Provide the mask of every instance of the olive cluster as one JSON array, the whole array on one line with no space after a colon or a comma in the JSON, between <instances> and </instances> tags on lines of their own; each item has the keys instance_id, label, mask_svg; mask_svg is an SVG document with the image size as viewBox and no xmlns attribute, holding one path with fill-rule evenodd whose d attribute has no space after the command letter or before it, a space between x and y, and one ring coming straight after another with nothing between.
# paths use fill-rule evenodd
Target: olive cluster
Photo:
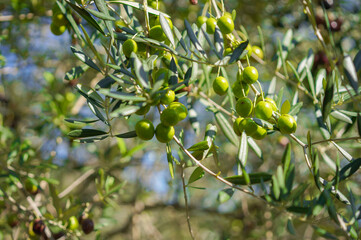
<instances>
[{"instance_id":1,"label":"olive cluster","mask_svg":"<svg viewBox=\"0 0 361 240\"><path fill-rule=\"evenodd\" d=\"M95 230L94 229L94 224L93 220L87 217L86 218L84 214L78 218L75 216L71 216L64 225L65 225L67 229L74 232L78 229L80 225L84 233L88 234ZM42 236L42 239L48 239L45 233L45 231L46 225L44 221L40 219L36 219L29 223L28 230L28 234L31 239L36 239L38 235L39 236ZM61 232L52 233L52 235L55 239L59 239L66 236L66 233L63 231L59 231Z\"/></svg>"},{"instance_id":2,"label":"olive cluster","mask_svg":"<svg viewBox=\"0 0 361 240\"><path fill-rule=\"evenodd\" d=\"M257 82L259 77L258 70L252 66L248 66L238 72L237 79L232 86L232 92L237 100L235 110L239 117L235 120L233 126L234 132L239 136L244 130L247 135L258 140L263 139L267 134L267 129L259 125L251 118L252 116L272 123L276 123L279 130L284 134L290 134L296 132L297 124L294 118L288 114L280 114L276 104L274 100L268 97L264 98L263 95L259 95L254 102L248 97L250 85ZM219 75L213 82L213 91L219 95L224 95L228 91L229 85L227 79Z\"/></svg>"},{"instance_id":3,"label":"olive cluster","mask_svg":"<svg viewBox=\"0 0 361 240\"><path fill-rule=\"evenodd\" d=\"M173 97L173 99L165 109L161 112L160 117L160 122L155 129L152 122L148 119L143 119L137 122L135 129L136 133L138 137L144 140L148 140L152 139L155 134L158 141L162 143L167 143L171 141L175 133L174 126L179 122L185 119L188 114L188 110L182 103L178 102L174 102L174 93L172 90L168 90L162 98L161 103L164 98L168 103Z\"/></svg>"},{"instance_id":4,"label":"olive cluster","mask_svg":"<svg viewBox=\"0 0 361 240\"><path fill-rule=\"evenodd\" d=\"M135 113L138 115L146 115L152 106L165 107L160 116L160 123L155 127L150 119L143 119L137 122L135 126L135 131L138 137L143 140L151 140L155 134L158 141L162 143L167 143L172 140L175 133L174 126L179 122L185 119L188 114L188 110L182 103L175 101L176 99L175 92L168 87L169 75L169 65L172 59L172 57L177 64L177 59L167 52L159 51L159 55L162 60L163 67L153 69L151 76L154 82L163 81L162 90L155 95L149 96L150 92L145 89L143 95L149 98L149 102L144 106L143 106ZM167 41L167 38L160 23L160 20L159 16L151 16L149 21L150 23L149 38L163 42ZM134 53L139 54L140 56L144 55L146 49L146 45L142 43L138 43L132 39L127 39L122 45L123 54L128 58ZM116 27L116 31L121 32L126 23L121 20L115 22ZM158 9L162 2L159 1L157 7L157 1L148 1L148 4L153 8ZM168 18L166 18L171 29L173 29L173 22ZM154 48L149 50L154 51Z\"/></svg>"}]
</instances>

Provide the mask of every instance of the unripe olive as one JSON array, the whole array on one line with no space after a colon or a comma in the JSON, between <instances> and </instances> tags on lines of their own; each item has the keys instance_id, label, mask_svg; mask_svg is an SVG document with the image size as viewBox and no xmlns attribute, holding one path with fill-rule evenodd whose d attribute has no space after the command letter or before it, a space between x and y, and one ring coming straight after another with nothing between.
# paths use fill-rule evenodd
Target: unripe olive
<instances>
[{"instance_id":1,"label":"unripe olive","mask_svg":"<svg viewBox=\"0 0 361 240\"><path fill-rule=\"evenodd\" d=\"M27 178L25 181L24 186L27 192L29 192L29 193L34 195L38 193L38 184L36 180L31 178Z\"/></svg>"},{"instance_id":2,"label":"unripe olive","mask_svg":"<svg viewBox=\"0 0 361 240\"><path fill-rule=\"evenodd\" d=\"M236 135L240 136L242 132L240 132L239 123L240 125L240 122L244 119L240 117L236 119L233 124L233 129L236 134Z\"/></svg>"},{"instance_id":3,"label":"unripe olive","mask_svg":"<svg viewBox=\"0 0 361 240\"><path fill-rule=\"evenodd\" d=\"M77 218L78 217L72 216L68 219L68 229L73 230L77 229L79 226L79 222Z\"/></svg>"},{"instance_id":4,"label":"unripe olive","mask_svg":"<svg viewBox=\"0 0 361 240\"><path fill-rule=\"evenodd\" d=\"M264 128L258 125L257 126L256 132L255 130L251 135L251 137L257 140L260 140L264 138L267 134L267 130Z\"/></svg>"},{"instance_id":5,"label":"unripe olive","mask_svg":"<svg viewBox=\"0 0 361 240\"><path fill-rule=\"evenodd\" d=\"M206 22L206 30L208 34L213 34L215 33L215 29L217 24L217 20L216 19L211 17L212 18L208 18Z\"/></svg>"},{"instance_id":6,"label":"unripe olive","mask_svg":"<svg viewBox=\"0 0 361 240\"><path fill-rule=\"evenodd\" d=\"M125 56L129 58L132 52L137 53L138 49L138 46L136 42L132 39L128 39L123 43L122 50Z\"/></svg>"},{"instance_id":7,"label":"unripe olive","mask_svg":"<svg viewBox=\"0 0 361 240\"><path fill-rule=\"evenodd\" d=\"M162 96L160 100L162 104L166 104L167 105L171 103L175 100L175 92L173 90L169 89L168 89L164 95Z\"/></svg>"},{"instance_id":8,"label":"unripe olive","mask_svg":"<svg viewBox=\"0 0 361 240\"><path fill-rule=\"evenodd\" d=\"M281 117L280 116L277 123L279 130L280 128L281 133L286 134L290 134L295 132L297 127L297 123L293 117L291 115L287 114L282 114Z\"/></svg>"},{"instance_id":9,"label":"unripe olive","mask_svg":"<svg viewBox=\"0 0 361 240\"><path fill-rule=\"evenodd\" d=\"M255 83L258 79L258 72L256 68L252 66L249 66L245 68L242 74L243 75L242 78L246 83L251 84Z\"/></svg>"},{"instance_id":10,"label":"unripe olive","mask_svg":"<svg viewBox=\"0 0 361 240\"><path fill-rule=\"evenodd\" d=\"M161 26L160 25L156 25L152 27L149 32L149 37L156 40L161 41L167 40L165 39L167 38Z\"/></svg>"},{"instance_id":11,"label":"unripe olive","mask_svg":"<svg viewBox=\"0 0 361 240\"><path fill-rule=\"evenodd\" d=\"M229 14L225 14L225 15L219 18L217 22L217 24L220 29L220 30L223 34L227 34L231 33L234 29L234 23L232 18Z\"/></svg>"},{"instance_id":12,"label":"unripe olive","mask_svg":"<svg viewBox=\"0 0 361 240\"><path fill-rule=\"evenodd\" d=\"M160 116L161 123L166 126L172 126L176 125L179 121L178 112L176 109L172 108L167 108L165 109L164 109Z\"/></svg>"},{"instance_id":13,"label":"unripe olive","mask_svg":"<svg viewBox=\"0 0 361 240\"><path fill-rule=\"evenodd\" d=\"M179 120L180 121L184 120L187 116L188 115L188 111L187 109L182 103L178 102L172 102L169 106L168 108L171 109L175 109L177 111Z\"/></svg>"},{"instance_id":14,"label":"unripe olive","mask_svg":"<svg viewBox=\"0 0 361 240\"><path fill-rule=\"evenodd\" d=\"M239 124L239 130L240 132L245 131L248 136L251 136L256 130L257 132L257 127L258 125L250 118L244 118Z\"/></svg>"},{"instance_id":15,"label":"unripe olive","mask_svg":"<svg viewBox=\"0 0 361 240\"><path fill-rule=\"evenodd\" d=\"M270 119L272 116L273 111L272 106L271 104L265 101L261 101L257 103L255 109L255 116L258 118L266 120Z\"/></svg>"},{"instance_id":16,"label":"unripe olive","mask_svg":"<svg viewBox=\"0 0 361 240\"><path fill-rule=\"evenodd\" d=\"M213 85L213 89L215 93L219 95L223 95L226 94L229 86L227 79L221 76L219 76L214 80Z\"/></svg>"},{"instance_id":17,"label":"unripe olive","mask_svg":"<svg viewBox=\"0 0 361 240\"><path fill-rule=\"evenodd\" d=\"M252 101L248 98L246 97L242 97L237 100L235 108L236 108L236 112L242 117L247 117L251 114L253 109L253 105Z\"/></svg>"},{"instance_id":18,"label":"unripe olive","mask_svg":"<svg viewBox=\"0 0 361 240\"><path fill-rule=\"evenodd\" d=\"M167 143L171 141L172 140L175 133L175 131L173 126L165 126L164 124L160 123L156 128L155 134L158 141L162 143Z\"/></svg>"},{"instance_id":19,"label":"unripe olive","mask_svg":"<svg viewBox=\"0 0 361 240\"><path fill-rule=\"evenodd\" d=\"M249 91L249 86L248 84L243 82L235 81L232 86L232 91L235 97L239 98L248 96Z\"/></svg>"},{"instance_id":20,"label":"unripe olive","mask_svg":"<svg viewBox=\"0 0 361 240\"><path fill-rule=\"evenodd\" d=\"M205 23L207 23L205 22L209 19L205 16L198 16L196 23L199 28Z\"/></svg>"},{"instance_id":21,"label":"unripe olive","mask_svg":"<svg viewBox=\"0 0 361 240\"><path fill-rule=\"evenodd\" d=\"M153 138L154 134L154 128L153 124L150 120L146 119L144 119L139 121L138 121L135 127L135 130L138 137L143 140L149 140Z\"/></svg>"}]
</instances>

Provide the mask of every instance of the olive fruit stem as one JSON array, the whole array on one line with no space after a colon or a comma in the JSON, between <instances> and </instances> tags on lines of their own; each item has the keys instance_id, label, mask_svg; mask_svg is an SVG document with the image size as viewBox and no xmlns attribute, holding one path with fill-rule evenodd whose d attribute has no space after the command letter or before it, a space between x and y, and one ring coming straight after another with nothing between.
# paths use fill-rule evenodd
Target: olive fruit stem
<instances>
[{"instance_id":1,"label":"olive fruit stem","mask_svg":"<svg viewBox=\"0 0 361 240\"><path fill-rule=\"evenodd\" d=\"M257 79L257 83L260 89L260 94L262 98L262 101L264 101L264 96L263 92L262 87L259 81Z\"/></svg>"}]
</instances>

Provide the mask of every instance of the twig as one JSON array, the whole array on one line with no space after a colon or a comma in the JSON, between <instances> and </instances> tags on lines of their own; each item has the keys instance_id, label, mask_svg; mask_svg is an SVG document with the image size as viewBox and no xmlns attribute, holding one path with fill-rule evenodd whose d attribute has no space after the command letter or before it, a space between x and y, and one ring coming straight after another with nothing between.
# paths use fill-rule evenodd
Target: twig
<instances>
[{"instance_id":1,"label":"twig","mask_svg":"<svg viewBox=\"0 0 361 240\"><path fill-rule=\"evenodd\" d=\"M183 190L185 202L186 214L187 218L187 222L190 235L193 240L195 239L194 236L190 221L190 217L189 213L188 204L186 188L184 177L185 177L184 170L184 164L185 166L184 162L181 167L181 175Z\"/></svg>"},{"instance_id":2,"label":"twig","mask_svg":"<svg viewBox=\"0 0 361 240\"><path fill-rule=\"evenodd\" d=\"M229 186L245 193L256 198L268 203L265 199L262 198L250 191L246 189L241 188L234 184L221 177L217 174L212 171L205 166L192 155L182 144L176 136L173 137L174 140L179 146L184 153L189 156L194 163L198 166L200 167L206 172L217 179Z\"/></svg>"},{"instance_id":3,"label":"twig","mask_svg":"<svg viewBox=\"0 0 361 240\"><path fill-rule=\"evenodd\" d=\"M232 118L236 118L233 114L228 111L218 104L216 103L205 94L203 92L199 92L199 95L203 98L205 99L216 108L221 111L228 115L229 116L234 117Z\"/></svg>"},{"instance_id":4,"label":"twig","mask_svg":"<svg viewBox=\"0 0 361 240\"><path fill-rule=\"evenodd\" d=\"M343 141L354 140L360 140L361 138L361 137L349 137L347 138L341 138L329 139L317 141L312 143L311 145L313 145L329 142Z\"/></svg>"},{"instance_id":5,"label":"twig","mask_svg":"<svg viewBox=\"0 0 361 240\"><path fill-rule=\"evenodd\" d=\"M63 198L64 197L68 194L73 190L85 180L95 172L95 170L93 169L91 169L86 172L80 177L70 185L58 195L59 198Z\"/></svg>"}]
</instances>

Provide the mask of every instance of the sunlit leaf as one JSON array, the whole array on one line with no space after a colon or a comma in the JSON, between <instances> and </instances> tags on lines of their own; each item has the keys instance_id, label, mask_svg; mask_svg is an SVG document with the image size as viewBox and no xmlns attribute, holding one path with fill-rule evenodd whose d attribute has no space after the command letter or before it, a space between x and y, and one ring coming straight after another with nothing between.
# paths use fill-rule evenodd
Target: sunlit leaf
<instances>
[{"instance_id":1,"label":"sunlit leaf","mask_svg":"<svg viewBox=\"0 0 361 240\"><path fill-rule=\"evenodd\" d=\"M228 189L224 189L219 192L217 198L218 202L221 203L227 202L233 195L234 191L232 188L226 188Z\"/></svg>"},{"instance_id":2,"label":"sunlit leaf","mask_svg":"<svg viewBox=\"0 0 361 240\"><path fill-rule=\"evenodd\" d=\"M197 167L193 172L190 177L188 181L187 185L189 185L194 182L202 178L204 175L205 174L203 169L201 167Z\"/></svg>"},{"instance_id":3,"label":"sunlit leaf","mask_svg":"<svg viewBox=\"0 0 361 240\"><path fill-rule=\"evenodd\" d=\"M346 76L349 81L350 84L356 93L357 95L358 93L358 81L357 72L354 64L350 56L346 54L344 56L343 65L345 73Z\"/></svg>"}]
</instances>

